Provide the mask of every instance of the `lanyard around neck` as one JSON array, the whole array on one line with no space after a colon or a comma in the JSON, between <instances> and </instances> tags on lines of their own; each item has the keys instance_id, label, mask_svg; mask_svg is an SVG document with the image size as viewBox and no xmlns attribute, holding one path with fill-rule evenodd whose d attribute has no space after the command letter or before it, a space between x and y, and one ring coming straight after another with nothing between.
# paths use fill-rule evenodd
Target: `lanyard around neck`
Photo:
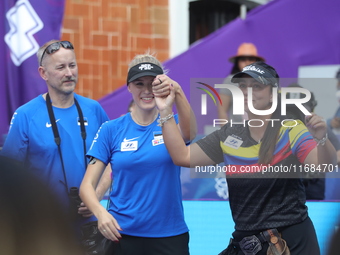
<instances>
[{"instance_id":1,"label":"lanyard around neck","mask_svg":"<svg viewBox=\"0 0 340 255\"><path fill-rule=\"evenodd\" d=\"M68 187L66 175L65 168L62 155L61 148L60 149L61 140L55 118L50 97L48 92L46 95L46 104L49 116L50 122L51 123L55 142L58 147L58 150L62 167L63 174L66 188L68 193ZM86 132L84 119L82 111L78 102L75 97L74 100L78 113L80 124L81 136L83 140L84 157L85 167L85 171L86 169L87 162L86 157Z\"/></svg>"}]
</instances>

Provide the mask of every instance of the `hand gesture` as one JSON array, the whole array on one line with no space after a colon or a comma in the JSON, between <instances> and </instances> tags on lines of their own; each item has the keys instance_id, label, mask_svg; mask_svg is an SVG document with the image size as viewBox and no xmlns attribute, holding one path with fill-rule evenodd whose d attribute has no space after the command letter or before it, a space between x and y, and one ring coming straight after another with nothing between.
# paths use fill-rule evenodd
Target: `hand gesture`
<instances>
[{"instance_id":1,"label":"hand gesture","mask_svg":"<svg viewBox=\"0 0 340 255\"><path fill-rule=\"evenodd\" d=\"M319 116L313 113L312 115L307 115L305 119L305 122L308 129L312 136L318 140L320 140L326 136L327 130L327 126L325 120Z\"/></svg>"},{"instance_id":2,"label":"hand gesture","mask_svg":"<svg viewBox=\"0 0 340 255\"><path fill-rule=\"evenodd\" d=\"M172 109L172 105L173 105L175 98L175 92L181 89L178 83L171 79L166 75L162 74L155 77L153 84L152 82L153 95L154 93L156 103L159 110L160 111L164 110L168 108Z\"/></svg>"}]
</instances>

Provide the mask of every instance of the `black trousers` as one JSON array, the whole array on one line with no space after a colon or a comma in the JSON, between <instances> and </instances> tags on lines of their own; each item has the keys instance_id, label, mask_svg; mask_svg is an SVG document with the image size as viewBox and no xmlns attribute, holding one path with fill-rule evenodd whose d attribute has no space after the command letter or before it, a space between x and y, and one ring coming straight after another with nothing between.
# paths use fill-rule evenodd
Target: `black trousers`
<instances>
[{"instance_id":1,"label":"black trousers","mask_svg":"<svg viewBox=\"0 0 340 255\"><path fill-rule=\"evenodd\" d=\"M114 255L189 255L189 249L188 245L189 241L189 233L185 233L180 235L176 236L160 238L152 238L138 237L126 235L122 235L122 239L118 242L114 242Z\"/></svg>"},{"instance_id":2,"label":"black trousers","mask_svg":"<svg viewBox=\"0 0 340 255\"><path fill-rule=\"evenodd\" d=\"M317 239L316 233L312 222L308 216L303 222L297 224L282 228L278 228L278 230L281 234L282 238L286 241L291 254L292 255L320 255L320 250ZM268 243L263 243L263 249L255 255L267 255ZM238 251L238 255L243 255L243 251Z\"/></svg>"}]
</instances>

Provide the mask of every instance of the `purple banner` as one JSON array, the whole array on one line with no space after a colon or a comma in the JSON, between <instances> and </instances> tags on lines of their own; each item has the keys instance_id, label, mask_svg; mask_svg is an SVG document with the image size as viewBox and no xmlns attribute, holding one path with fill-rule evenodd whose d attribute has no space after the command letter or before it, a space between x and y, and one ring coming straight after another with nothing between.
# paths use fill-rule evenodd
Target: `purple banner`
<instances>
[{"instance_id":1,"label":"purple banner","mask_svg":"<svg viewBox=\"0 0 340 255\"><path fill-rule=\"evenodd\" d=\"M53 39L59 39L61 34L61 29L64 11L65 0L17 0L3 0L0 4L0 12L2 17L4 17L0 30L0 92L0 147L3 143L4 137L8 131L10 120L14 112L18 107L32 99L38 95L47 91L45 83L38 73L38 62L36 58L36 53L40 46L46 42Z\"/></svg>"},{"instance_id":2,"label":"purple banner","mask_svg":"<svg viewBox=\"0 0 340 255\"><path fill-rule=\"evenodd\" d=\"M259 54L265 57L267 63L275 67L280 76L284 78L297 78L299 66L328 65L340 64L340 34L338 26L331 24L340 24L340 5L338 0L328 0L321 2L317 0L274 0L265 5L257 7L248 13L246 20L236 19L225 26L194 44L190 49L178 56L165 62L164 67L169 70L169 76L180 84L189 99L190 79L195 78L225 78L230 72L232 65L227 59L235 54L239 45L244 42L251 42L257 46ZM125 113L132 96L123 84L119 89L99 100L110 118L116 118ZM314 17L328 17L322 19Z\"/></svg>"},{"instance_id":3,"label":"purple banner","mask_svg":"<svg viewBox=\"0 0 340 255\"><path fill-rule=\"evenodd\" d=\"M281 78L289 78L294 79L298 78L298 71L300 66L323 66L340 64L340 30L336 24L340 24L340 5L338 0L274 0L265 5L256 8L247 14L246 20L236 19L225 26L194 44L190 49L178 56L165 62L164 67L169 70L169 76L180 84L190 101L193 108L200 110L202 89L207 87L196 82L205 82L204 78L215 78L221 81L228 75L233 65L227 59L235 54L239 45L244 42L251 42L257 46L259 54L266 58L266 62L276 68ZM207 178L191 178L189 169L183 169L182 176L183 199L212 199L223 200L228 198L227 190L224 178L213 177ZM110 118L116 118L125 113L132 97L124 84L122 87L101 99L100 102ZM326 178L326 200L340 199L339 178ZM199 136L206 133L201 122L205 118L214 119L217 115L216 106L208 100L207 108L208 114L198 119ZM322 88L326 90L326 85L321 83ZM335 89L335 85L327 88L328 89ZM335 72L329 78L335 77ZM284 87L289 84L280 84Z\"/></svg>"}]
</instances>

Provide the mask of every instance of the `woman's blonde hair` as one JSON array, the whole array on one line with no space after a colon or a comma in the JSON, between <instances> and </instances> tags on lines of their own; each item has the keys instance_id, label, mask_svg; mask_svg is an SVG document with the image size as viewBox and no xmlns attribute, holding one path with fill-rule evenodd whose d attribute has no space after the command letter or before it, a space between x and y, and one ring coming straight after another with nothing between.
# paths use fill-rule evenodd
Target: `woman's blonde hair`
<instances>
[{"instance_id":1,"label":"woman's blonde hair","mask_svg":"<svg viewBox=\"0 0 340 255\"><path fill-rule=\"evenodd\" d=\"M155 53L150 53L149 49L147 52L143 54L139 54L135 56L129 64L128 67L128 72L129 72L131 68L141 63L145 63L146 62L151 63L157 65L163 69L164 74L167 74L168 71L164 69L164 68L161 62L156 58Z\"/></svg>"}]
</instances>

